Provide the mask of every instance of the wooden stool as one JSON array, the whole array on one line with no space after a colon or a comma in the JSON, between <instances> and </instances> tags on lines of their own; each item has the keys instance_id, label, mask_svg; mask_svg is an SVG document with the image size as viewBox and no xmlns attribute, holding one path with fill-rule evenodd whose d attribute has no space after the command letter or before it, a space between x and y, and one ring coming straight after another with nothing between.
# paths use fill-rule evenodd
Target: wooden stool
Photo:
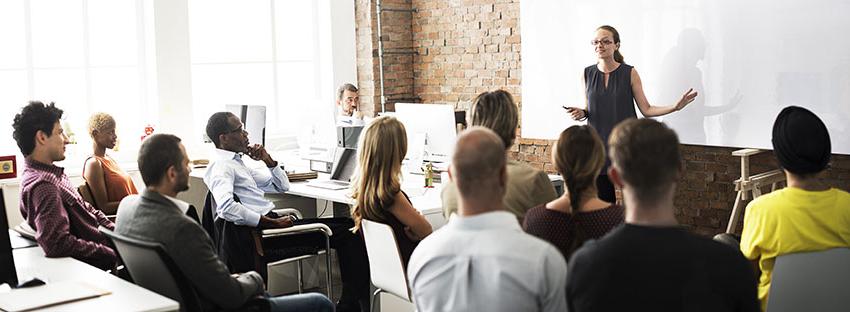
<instances>
[{"instance_id":1,"label":"wooden stool","mask_svg":"<svg viewBox=\"0 0 850 312\"><path fill-rule=\"evenodd\" d=\"M761 187L771 185L771 191L775 191L778 187L778 184L785 181L785 175L783 171L778 169L750 176L749 157L764 152L763 150L753 149L742 149L732 152L733 156L741 157L741 177L734 182L737 193L736 198L725 233L733 234L741 217L742 209L742 202L747 200L751 195L753 199L762 195Z\"/></svg>"}]
</instances>

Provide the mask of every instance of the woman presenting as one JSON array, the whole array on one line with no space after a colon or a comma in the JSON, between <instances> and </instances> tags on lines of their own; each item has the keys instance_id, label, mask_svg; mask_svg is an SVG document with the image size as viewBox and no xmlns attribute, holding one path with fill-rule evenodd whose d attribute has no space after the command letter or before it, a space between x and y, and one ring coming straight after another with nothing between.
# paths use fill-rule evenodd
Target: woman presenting
<instances>
[{"instance_id":1,"label":"woman presenting","mask_svg":"<svg viewBox=\"0 0 850 312\"><path fill-rule=\"evenodd\" d=\"M591 42L598 58L597 64L586 67L582 77L585 87L586 95L584 108L572 107L564 107L574 120L587 120L589 125L596 129L607 148L608 138L610 133L616 124L628 118L636 118L635 103L643 116L650 117L662 116L680 110L693 101L698 94L692 89L687 90L678 102L670 106L654 106L649 103L645 95L638 72L631 66L624 63L623 55L619 52L620 42L620 36L616 29L606 24L596 29L595 37ZM597 186L600 199L609 202L615 202L614 187L608 178L607 171L610 161L606 159L606 164L597 180Z\"/></svg>"}]
</instances>

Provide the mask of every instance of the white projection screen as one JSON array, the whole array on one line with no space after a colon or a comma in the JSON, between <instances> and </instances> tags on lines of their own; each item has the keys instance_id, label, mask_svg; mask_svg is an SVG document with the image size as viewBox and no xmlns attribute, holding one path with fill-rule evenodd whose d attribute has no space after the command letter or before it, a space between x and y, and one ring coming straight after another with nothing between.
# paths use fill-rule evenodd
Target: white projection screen
<instances>
[{"instance_id":1,"label":"white projection screen","mask_svg":"<svg viewBox=\"0 0 850 312\"><path fill-rule=\"evenodd\" d=\"M791 105L803 106L818 114L830 130L833 154L850 154L850 1L842 0L669 0L665 1L603 0L521 0L522 73L522 136L528 138L555 139L564 128L576 123L569 118L561 106L583 106L585 100L582 79L583 69L597 62L590 42L598 25L610 24L621 33L621 49L626 63L634 66L640 75L649 102L654 105L672 105L690 87L699 92L699 97L682 111L658 118L674 128L684 144L772 149L770 138L773 121L781 108Z\"/></svg>"}]
</instances>

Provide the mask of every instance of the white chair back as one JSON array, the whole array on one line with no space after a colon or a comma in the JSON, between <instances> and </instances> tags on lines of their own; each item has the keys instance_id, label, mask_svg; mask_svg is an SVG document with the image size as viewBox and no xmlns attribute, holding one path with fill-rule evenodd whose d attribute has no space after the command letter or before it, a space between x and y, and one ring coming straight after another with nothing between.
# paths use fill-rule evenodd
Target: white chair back
<instances>
[{"instance_id":1,"label":"white chair back","mask_svg":"<svg viewBox=\"0 0 850 312\"><path fill-rule=\"evenodd\" d=\"M850 311L850 267L850 248L836 248L823 251L789 254L780 256L776 259L772 275L767 307L767 312L802 311L817 311L821 312L840 311Z\"/></svg>"},{"instance_id":2,"label":"white chair back","mask_svg":"<svg viewBox=\"0 0 850 312\"><path fill-rule=\"evenodd\" d=\"M392 228L388 225L363 219L361 222L361 228L365 241L369 262L371 282L374 286L394 295L407 301L411 301L406 274L403 266L401 257Z\"/></svg>"}]
</instances>

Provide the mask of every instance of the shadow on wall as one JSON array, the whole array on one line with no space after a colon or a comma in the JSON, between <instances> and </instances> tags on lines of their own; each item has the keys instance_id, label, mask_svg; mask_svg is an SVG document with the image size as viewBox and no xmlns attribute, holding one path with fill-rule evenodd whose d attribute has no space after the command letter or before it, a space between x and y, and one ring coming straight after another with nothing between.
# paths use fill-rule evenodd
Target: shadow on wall
<instances>
[{"instance_id":1,"label":"shadow on wall","mask_svg":"<svg viewBox=\"0 0 850 312\"><path fill-rule=\"evenodd\" d=\"M734 129L724 128L722 135L730 135L737 132L739 119L736 113L728 113L740 104L743 97L738 89L732 97L723 101L716 99L707 98L703 81L703 71L696 65L705 58L706 46L706 41L702 32L695 28L685 28L678 36L677 44L665 54L659 79L662 90L686 90L692 88L701 94L683 110L664 117L664 122L675 129L701 129L690 131L677 131L682 142L689 143L705 144L711 135L706 126L707 119L712 116L723 115L724 123ZM715 101L714 105L708 106L709 101ZM674 102L676 98L672 98L669 102ZM680 96L674 92L673 95Z\"/></svg>"}]
</instances>

